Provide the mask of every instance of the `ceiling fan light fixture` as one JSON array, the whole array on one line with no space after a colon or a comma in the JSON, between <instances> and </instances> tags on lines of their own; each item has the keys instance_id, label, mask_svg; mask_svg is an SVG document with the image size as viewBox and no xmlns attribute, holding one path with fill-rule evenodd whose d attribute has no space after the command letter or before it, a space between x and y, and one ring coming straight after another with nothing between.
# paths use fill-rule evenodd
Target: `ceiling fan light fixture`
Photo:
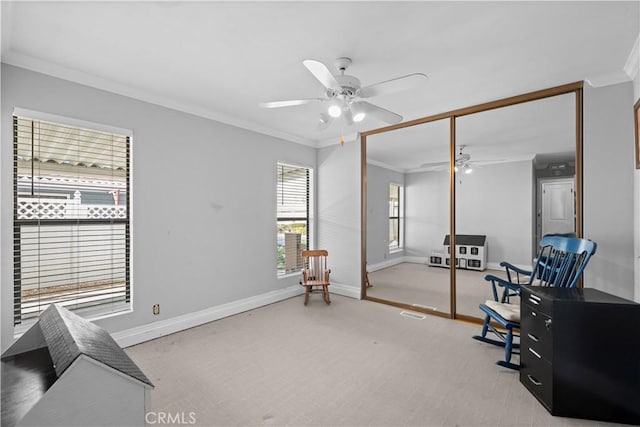
<instances>
[{"instance_id":1,"label":"ceiling fan light fixture","mask_svg":"<svg viewBox=\"0 0 640 427\"><path fill-rule=\"evenodd\" d=\"M334 75L324 63L311 59L305 59L302 63L326 90L322 98L312 98L262 102L258 104L260 108L282 108L320 102L327 108L323 113L334 119L343 117L343 123L349 126L356 122L360 122L369 117L380 120L389 124L396 124L402 122L402 116L366 101L360 101L361 98L367 98L410 89L422 84L427 78L425 74L417 73L386 80L362 88L359 78L344 73L352 63L351 58L341 57L336 60L335 65L340 74ZM326 129L331 121L325 121L321 119L316 128L320 130Z\"/></svg>"},{"instance_id":2,"label":"ceiling fan light fixture","mask_svg":"<svg viewBox=\"0 0 640 427\"><path fill-rule=\"evenodd\" d=\"M327 111L330 116L334 118L339 118L342 114L342 106L339 102L333 101L329 106Z\"/></svg>"},{"instance_id":3,"label":"ceiling fan light fixture","mask_svg":"<svg viewBox=\"0 0 640 427\"><path fill-rule=\"evenodd\" d=\"M365 110L360 102L356 102L352 104L351 109L353 120L355 122L361 122L366 117L366 113Z\"/></svg>"},{"instance_id":4,"label":"ceiling fan light fixture","mask_svg":"<svg viewBox=\"0 0 640 427\"><path fill-rule=\"evenodd\" d=\"M470 166L466 165L464 167L464 172L465 174L469 174L473 172L473 170Z\"/></svg>"}]
</instances>

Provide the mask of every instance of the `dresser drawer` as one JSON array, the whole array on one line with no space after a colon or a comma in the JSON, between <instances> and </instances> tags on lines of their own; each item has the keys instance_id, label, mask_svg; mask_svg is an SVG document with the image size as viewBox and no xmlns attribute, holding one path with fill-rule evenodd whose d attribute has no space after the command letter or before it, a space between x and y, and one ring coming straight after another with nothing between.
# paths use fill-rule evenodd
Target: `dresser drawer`
<instances>
[{"instance_id":1,"label":"dresser drawer","mask_svg":"<svg viewBox=\"0 0 640 427\"><path fill-rule=\"evenodd\" d=\"M529 353L527 349L521 348L520 381L550 412L552 410L553 392L552 367L550 363Z\"/></svg>"},{"instance_id":2,"label":"dresser drawer","mask_svg":"<svg viewBox=\"0 0 640 427\"><path fill-rule=\"evenodd\" d=\"M521 354L525 351L531 352L532 355L537 355L551 363L553 359L553 323L552 318L536 310L536 308L524 304L521 308Z\"/></svg>"},{"instance_id":3,"label":"dresser drawer","mask_svg":"<svg viewBox=\"0 0 640 427\"><path fill-rule=\"evenodd\" d=\"M522 288L521 299L521 305L528 305L537 309L537 311L550 315L553 309L553 300L544 295L539 295L534 292L530 289Z\"/></svg>"}]
</instances>

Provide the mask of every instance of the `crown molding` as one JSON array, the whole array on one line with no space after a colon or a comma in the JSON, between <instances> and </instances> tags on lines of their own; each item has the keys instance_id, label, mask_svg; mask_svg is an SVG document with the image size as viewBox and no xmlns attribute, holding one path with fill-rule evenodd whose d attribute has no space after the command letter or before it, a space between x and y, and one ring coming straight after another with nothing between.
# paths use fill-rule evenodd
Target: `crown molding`
<instances>
[{"instance_id":1,"label":"crown molding","mask_svg":"<svg viewBox=\"0 0 640 427\"><path fill-rule=\"evenodd\" d=\"M624 66L621 70L599 75L589 77L584 80L593 87L602 87L634 80L638 74L638 70L640 69L640 33L628 56Z\"/></svg>"},{"instance_id":2,"label":"crown molding","mask_svg":"<svg viewBox=\"0 0 640 427\"><path fill-rule=\"evenodd\" d=\"M186 113L243 129L295 143L311 147L318 148L316 142L291 134L255 124L250 122L196 105L177 101L173 99L156 94L77 70L62 66L9 50L2 53L2 63L14 66L91 87L131 98L178 111Z\"/></svg>"},{"instance_id":3,"label":"crown molding","mask_svg":"<svg viewBox=\"0 0 640 427\"><path fill-rule=\"evenodd\" d=\"M404 174L406 170L390 165L386 163L368 158L367 159L367 164L370 164L385 169Z\"/></svg>"},{"instance_id":4,"label":"crown molding","mask_svg":"<svg viewBox=\"0 0 640 427\"><path fill-rule=\"evenodd\" d=\"M316 148L324 148L335 145L340 143L340 137L333 137L322 140L316 141ZM356 132L345 135L341 135L345 143L354 142L360 140L360 133Z\"/></svg>"},{"instance_id":5,"label":"crown molding","mask_svg":"<svg viewBox=\"0 0 640 427\"><path fill-rule=\"evenodd\" d=\"M601 87L608 86L630 81L629 75L623 70L619 70L610 73L602 74L585 78L585 82L587 82L590 86L595 87Z\"/></svg>"},{"instance_id":6,"label":"crown molding","mask_svg":"<svg viewBox=\"0 0 640 427\"><path fill-rule=\"evenodd\" d=\"M624 66L624 70L631 80L635 79L640 69L640 34L639 34L630 53Z\"/></svg>"}]
</instances>

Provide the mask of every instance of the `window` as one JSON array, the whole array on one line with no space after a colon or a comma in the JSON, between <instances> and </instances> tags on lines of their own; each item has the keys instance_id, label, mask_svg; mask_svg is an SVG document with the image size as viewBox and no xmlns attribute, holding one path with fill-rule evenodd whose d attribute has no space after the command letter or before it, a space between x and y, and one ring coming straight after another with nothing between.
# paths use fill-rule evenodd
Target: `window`
<instances>
[{"instance_id":1,"label":"window","mask_svg":"<svg viewBox=\"0 0 640 427\"><path fill-rule=\"evenodd\" d=\"M309 248L310 212L310 183L311 169L307 168L278 163L277 168L277 271L279 275L300 271L303 265L301 251Z\"/></svg>"},{"instance_id":2,"label":"window","mask_svg":"<svg viewBox=\"0 0 640 427\"><path fill-rule=\"evenodd\" d=\"M390 184L389 205L389 245L390 249L402 248L401 235L401 200L402 186L395 184Z\"/></svg>"},{"instance_id":3,"label":"window","mask_svg":"<svg viewBox=\"0 0 640 427\"><path fill-rule=\"evenodd\" d=\"M93 317L130 309L131 294L130 271L130 136L122 135L30 118L15 114L13 120L14 148L14 326L35 318L52 303L57 303L84 316Z\"/></svg>"}]
</instances>

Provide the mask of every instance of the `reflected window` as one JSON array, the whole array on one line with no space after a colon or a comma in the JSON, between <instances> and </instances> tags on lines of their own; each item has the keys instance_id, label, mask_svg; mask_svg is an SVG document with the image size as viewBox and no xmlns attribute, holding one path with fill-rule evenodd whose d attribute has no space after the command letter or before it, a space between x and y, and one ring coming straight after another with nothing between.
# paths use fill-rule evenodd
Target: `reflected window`
<instances>
[{"instance_id":1,"label":"reflected window","mask_svg":"<svg viewBox=\"0 0 640 427\"><path fill-rule=\"evenodd\" d=\"M402 192L402 186L394 183L390 184L389 202L389 249L397 249L402 248L403 243L401 239L402 233L401 234L402 226L402 205L403 201L401 196Z\"/></svg>"}]
</instances>

